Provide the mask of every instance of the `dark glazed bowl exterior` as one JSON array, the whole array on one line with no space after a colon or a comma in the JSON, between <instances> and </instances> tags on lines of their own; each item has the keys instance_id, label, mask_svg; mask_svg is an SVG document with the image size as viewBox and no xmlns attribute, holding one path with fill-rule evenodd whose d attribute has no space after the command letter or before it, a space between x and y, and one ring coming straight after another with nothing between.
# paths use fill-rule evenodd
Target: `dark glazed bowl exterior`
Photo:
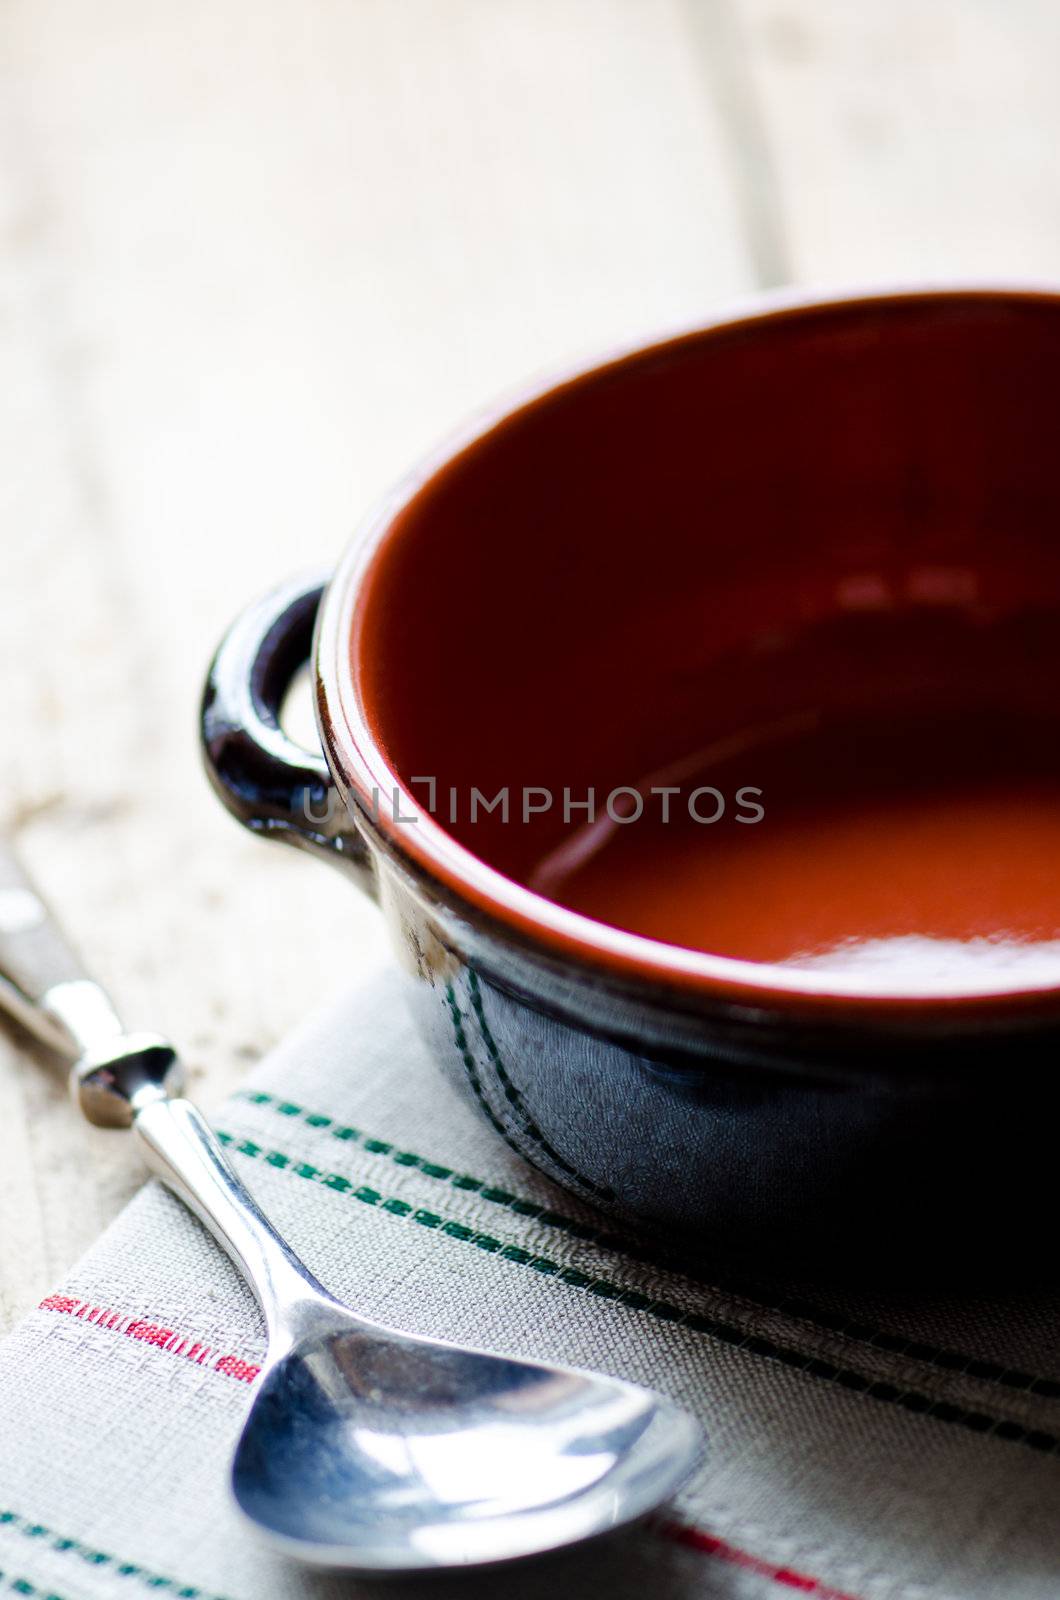
<instances>
[{"instance_id":1,"label":"dark glazed bowl exterior","mask_svg":"<svg viewBox=\"0 0 1060 1600\"><path fill-rule=\"evenodd\" d=\"M1046 405L1060 353L1060 297L1029 290L966 290L779 305L631 355L551 388L486 425L416 477L368 525L332 578L289 584L243 614L220 647L205 692L202 735L208 771L222 800L244 824L346 866L377 898L408 980L409 1003L446 1073L518 1154L596 1206L662 1230L743 1272L897 1277L1035 1272L1034 1242L1023 1221L1052 1201L1060 995L1054 987L904 994L839 989L813 976L682 950L608 928L548 902L479 857L425 810L410 779L395 707L418 695L442 728L427 758L443 764L452 708L445 674L463 671L417 649L445 601L443 560L414 580L391 553L439 512L491 451L502 474L519 470L519 430L594 395L620 392L630 372L664 384L671 367L718 348L761 383L786 368L785 340L799 339L811 368L837 331L843 362L882 360L877 413L823 443L804 418L792 423L797 451L771 473L771 441L785 438L782 403L745 451L754 462L742 537L775 565L768 530L776 507L804 497L806 525L849 486L828 475L837 461L871 479L881 524L897 518L936 555L938 508L949 500L964 520L967 561L1020 591L1020 561L1060 610L1060 550L1035 531L1060 514L1060 477L1051 464L1052 415ZM295 668L313 654L323 757L298 749L279 728L279 706ZM890 341L924 366L926 392L897 424L886 369ZM977 371L1021 396L1018 416L977 415ZM1020 493L1007 547L999 549L995 512L1017 473ZM783 605L799 563L791 559L774 591L758 588L753 603ZM838 417L836 396L807 385L806 406ZM840 539L822 541L821 570L842 559ZM989 427L978 460L967 457L968 438ZM470 584L480 614L489 575ZM403 825L384 799L398 788ZM734 556L729 575L737 594L743 570Z\"/></svg>"}]
</instances>

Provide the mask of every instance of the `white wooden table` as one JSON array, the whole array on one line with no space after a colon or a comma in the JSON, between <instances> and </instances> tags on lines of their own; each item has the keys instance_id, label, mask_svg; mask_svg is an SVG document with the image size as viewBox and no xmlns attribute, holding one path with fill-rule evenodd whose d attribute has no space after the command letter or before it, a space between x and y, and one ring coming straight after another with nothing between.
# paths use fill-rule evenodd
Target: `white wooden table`
<instances>
[{"instance_id":1,"label":"white wooden table","mask_svg":"<svg viewBox=\"0 0 1060 1600\"><path fill-rule=\"evenodd\" d=\"M2 535L0 546L0 818L132 1023L171 1032L202 1076L194 1088L207 1107L381 936L373 912L317 865L242 836L209 795L196 756L196 704L209 652L229 617L251 594L297 567L334 558L364 507L419 453L485 400L541 368L710 313L763 284L966 275L1060 277L1059 8L1040 0L424 0L8 0L0 24ZM142 1181L134 1149L79 1122L40 1063L0 1034L0 1326L30 1307Z\"/></svg>"}]
</instances>

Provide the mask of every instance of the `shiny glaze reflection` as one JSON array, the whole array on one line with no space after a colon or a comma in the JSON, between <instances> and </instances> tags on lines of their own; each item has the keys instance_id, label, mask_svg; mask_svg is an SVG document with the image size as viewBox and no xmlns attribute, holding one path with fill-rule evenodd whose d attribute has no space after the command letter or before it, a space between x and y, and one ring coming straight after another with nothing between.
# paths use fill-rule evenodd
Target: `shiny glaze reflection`
<instances>
[{"instance_id":1,"label":"shiny glaze reflection","mask_svg":"<svg viewBox=\"0 0 1060 1600\"><path fill-rule=\"evenodd\" d=\"M922 706L838 717L818 708L723 742L713 751L642 780L643 815L624 824L604 814L566 838L533 872L531 886L577 911L636 933L690 948L815 972L852 990L918 994L978 990L991 982L1060 984L1060 722L1043 711L950 709L931 716ZM653 792L687 774L682 794L704 784L714 788L700 814L723 813L710 823L696 822L677 798L666 822ZM731 803L753 783L760 816Z\"/></svg>"},{"instance_id":2,"label":"shiny glaze reflection","mask_svg":"<svg viewBox=\"0 0 1060 1600\"><path fill-rule=\"evenodd\" d=\"M929 1045L851 1037L840 1043L826 1036L772 1029L761 1017L749 1059L747 1031L721 1024L699 1042L656 1022L655 1038L645 1039L646 1021L613 997L575 1015L560 994L550 1008L529 1004L513 989L511 965L493 974L452 964L443 977L420 970L405 982L406 1001L454 1087L521 1157L602 1213L600 1226L629 1249L639 1237L655 1260L670 1254L679 1267L752 1285L820 1281L895 1287L954 1284L1050 1281L1053 1266L1031 1220L1051 1206L1055 1180L1056 1036L1024 1040L1018 1060L985 1031L977 1051L943 1037ZM415 907L408 902L392 910L403 917L409 953L427 942ZM1033 1083L1035 1115L1018 1087Z\"/></svg>"}]
</instances>

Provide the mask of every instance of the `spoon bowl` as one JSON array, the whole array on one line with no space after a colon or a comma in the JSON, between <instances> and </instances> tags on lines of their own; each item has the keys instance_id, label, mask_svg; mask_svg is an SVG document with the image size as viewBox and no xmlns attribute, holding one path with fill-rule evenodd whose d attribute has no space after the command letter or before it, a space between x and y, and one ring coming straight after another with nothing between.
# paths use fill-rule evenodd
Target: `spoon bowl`
<instances>
[{"instance_id":1,"label":"spoon bowl","mask_svg":"<svg viewBox=\"0 0 1060 1600\"><path fill-rule=\"evenodd\" d=\"M668 1400L629 1383L418 1338L357 1316L334 1299L267 1220L232 1168L216 1135L181 1091L182 1070L174 1049L158 1036L128 1033L103 990L86 975L20 867L0 845L0 1005L71 1064L71 1084L82 1111L96 1125L131 1128L152 1171L184 1202L227 1252L259 1300L268 1333L268 1358L234 1459L232 1485L235 1501L261 1535L302 1562L335 1569L397 1573L488 1564L544 1552L618 1528L653 1509L687 1477L699 1454L699 1427Z\"/></svg>"},{"instance_id":2,"label":"spoon bowl","mask_svg":"<svg viewBox=\"0 0 1060 1600\"><path fill-rule=\"evenodd\" d=\"M337 1309L268 1368L243 1431L233 1462L232 1485L237 1505L273 1543L301 1561L333 1569L397 1572L488 1564L543 1552L623 1526L657 1506L687 1475L700 1451L699 1430L688 1417L657 1394L610 1378L487 1354L377 1329Z\"/></svg>"}]
</instances>

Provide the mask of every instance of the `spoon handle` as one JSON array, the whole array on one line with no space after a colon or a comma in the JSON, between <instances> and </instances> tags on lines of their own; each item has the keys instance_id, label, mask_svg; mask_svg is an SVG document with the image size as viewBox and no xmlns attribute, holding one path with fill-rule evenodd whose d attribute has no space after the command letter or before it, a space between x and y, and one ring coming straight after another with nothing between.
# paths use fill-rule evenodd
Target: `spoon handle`
<instances>
[{"instance_id":1,"label":"spoon handle","mask_svg":"<svg viewBox=\"0 0 1060 1600\"><path fill-rule=\"evenodd\" d=\"M159 1036L126 1032L106 993L84 970L38 892L11 852L0 844L0 1008L71 1065L71 1087L84 1115L96 1125L131 1128L152 1171L188 1206L230 1256L262 1305L272 1345L296 1335L321 1302L334 1303L264 1216L229 1163L220 1142L193 1104L179 1093L184 1073L174 1049Z\"/></svg>"},{"instance_id":2,"label":"spoon handle","mask_svg":"<svg viewBox=\"0 0 1060 1600\"><path fill-rule=\"evenodd\" d=\"M5 1011L52 1050L70 1062L82 1052L82 1035L90 1032L94 1039L121 1031L120 1024L102 989L88 978L37 889L10 850L0 843L0 1011Z\"/></svg>"},{"instance_id":3,"label":"spoon handle","mask_svg":"<svg viewBox=\"0 0 1060 1600\"><path fill-rule=\"evenodd\" d=\"M148 1101L135 1112L132 1127L149 1167L206 1227L235 1264L254 1293L264 1313L273 1354L278 1343L293 1342L322 1303L334 1304L331 1298L268 1221L233 1170L218 1139L196 1107L185 1097L163 1095Z\"/></svg>"}]
</instances>

